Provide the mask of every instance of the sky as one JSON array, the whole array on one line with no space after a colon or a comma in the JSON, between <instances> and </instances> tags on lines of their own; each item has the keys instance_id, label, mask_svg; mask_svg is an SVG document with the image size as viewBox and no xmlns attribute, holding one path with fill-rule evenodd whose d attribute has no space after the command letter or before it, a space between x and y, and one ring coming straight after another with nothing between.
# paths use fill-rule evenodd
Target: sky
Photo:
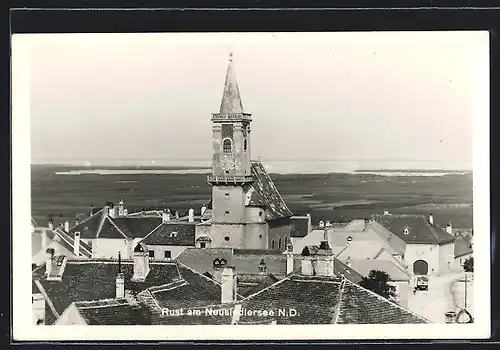
<instances>
[{"instance_id":1,"label":"sky","mask_svg":"<svg viewBox=\"0 0 500 350\"><path fill-rule=\"evenodd\" d=\"M30 74L31 154L33 162L63 162L69 159L93 162L100 159L158 160L165 159L211 160L211 113L219 111L229 54L233 53L234 65L245 112L252 113L252 157L272 160L327 159L389 159L451 161L466 167L472 162L473 120L477 117L474 93L483 81L478 69L478 60L488 54L488 38L472 32L368 32L364 33L250 34L78 34L29 35Z\"/></svg>"}]
</instances>

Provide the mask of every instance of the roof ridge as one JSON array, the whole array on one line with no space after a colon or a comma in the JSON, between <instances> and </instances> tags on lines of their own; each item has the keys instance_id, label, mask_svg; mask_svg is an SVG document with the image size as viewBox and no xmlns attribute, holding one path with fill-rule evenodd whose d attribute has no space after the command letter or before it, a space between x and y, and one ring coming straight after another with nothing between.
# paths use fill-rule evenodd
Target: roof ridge
<instances>
[{"instance_id":1,"label":"roof ridge","mask_svg":"<svg viewBox=\"0 0 500 350\"><path fill-rule=\"evenodd\" d=\"M99 236L105 221L108 216L106 213L103 213L103 215L101 219L101 223L100 221L97 231L95 239L96 238L100 237Z\"/></svg>"},{"instance_id":2,"label":"roof ridge","mask_svg":"<svg viewBox=\"0 0 500 350\"><path fill-rule=\"evenodd\" d=\"M150 235L161 227L164 223L165 222L161 222L158 226L151 230L145 237L141 239L141 241L145 241Z\"/></svg>"},{"instance_id":3,"label":"roof ridge","mask_svg":"<svg viewBox=\"0 0 500 350\"><path fill-rule=\"evenodd\" d=\"M253 297L271 288L272 287L282 283L285 281L290 280L290 278L294 276L296 274L291 274L280 280L263 289L259 291L244 298L243 297L243 301Z\"/></svg>"},{"instance_id":4,"label":"roof ridge","mask_svg":"<svg viewBox=\"0 0 500 350\"><path fill-rule=\"evenodd\" d=\"M337 305L335 306L334 315L332 322L332 324L337 324L338 319L341 309L341 307L343 292L345 285L345 278L342 278L342 282L340 283L338 297L339 298L338 301Z\"/></svg>"},{"instance_id":5,"label":"roof ridge","mask_svg":"<svg viewBox=\"0 0 500 350\"><path fill-rule=\"evenodd\" d=\"M101 208L100 210L93 214L88 217L77 224L73 226L69 229L70 231L74 228L78 226L79 226L85 222L89 220L95 216L102 212L105 208Z\"/></svg>"},{"instance_id":6,"label":"roof ridge","mask_svg":"<svg viewBox=\"0 0 500 350\"><path fill-rule=\"evenodd\" d=\"M117 230L127 239L129 239L129 238L116 224L113 219L114 218L108 217L108 219Z\"/></svg>"}]
</instances>

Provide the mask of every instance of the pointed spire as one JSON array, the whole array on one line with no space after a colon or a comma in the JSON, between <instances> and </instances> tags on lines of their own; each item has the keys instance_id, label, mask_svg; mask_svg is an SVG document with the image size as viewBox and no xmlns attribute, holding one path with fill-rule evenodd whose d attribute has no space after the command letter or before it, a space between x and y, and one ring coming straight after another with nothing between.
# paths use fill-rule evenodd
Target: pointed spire
<instances>
[{"instance_id":1,"label":"pointed spire","mask_svg":"<svg viewBox=\"0 0 500 350\"><path fill-rule=\"evenodd\" d=\"M220 110L220 115L236 114L243 113L243 108L238 86L234 69L232 54L231 52L229 55L229 60L224 89Z\"/></svg>"}]
</instances>

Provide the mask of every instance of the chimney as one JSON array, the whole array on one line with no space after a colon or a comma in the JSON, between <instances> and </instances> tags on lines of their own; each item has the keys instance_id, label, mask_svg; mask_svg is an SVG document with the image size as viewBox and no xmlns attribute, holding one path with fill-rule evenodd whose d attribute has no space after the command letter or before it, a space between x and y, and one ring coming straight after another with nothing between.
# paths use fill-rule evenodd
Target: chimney
<instances>
[{"instance_id":1,"label":"chimney","mask_svg":"<svg viewBox=\"0 0 500 350\"><path fill-rule=\"evenodd\" d=\"M266 274L267 270L267 267L264 261L264 259L262 259L260 263L258 268L259 270L259 274Z\"/></svg>"},{"instance_id":2,"label":"chimney","mask_svg":"<svg viewBox=\"0 0 500 350\"><path fill-rule=\"evenodd\" d=\"M450 234L451 235L453 235L452 228L452 224L453 223L449 222L446 227L446 232Z\"/></svg>"},{"instance_id":3,"label":"chimney","mask_svg":"<svg viewBox=\"0 0 500 350\"><path fill-rule=\"evenodd\" d=\"M135 281L144 281L149 273L149 253L146 246L139 242L134 249L133 256L133 264L134 274L132 280Z\"/></svg>"},{"instance_id":4,"label":"chimney","mask_svg":"<svg viewBox=\"0 0 500 350\"><path fill-rule=\"evenodd\" d=\"M370 219L366 218L364 220L364 226L363 231L366 231L368 228L369 224L369 220Z\"/></svg>"},{"instance_id":5,"label":"chimney","mask_svg":"<svg viewBox=\"0 0 500 350\"><path fill-rule=\"evenodd\" d=\"M179 212L177 211L176 210L175 215L176 219L179 219Z\"/></svg>"},{"instance_id":6,"label":"chimney","mask_svg":"<svg viewBox=\"0 0 500 350\"><path fill-rule=\"evenodd\" d=\"M45 250L47 249L48 242L46 241L48 240L46 230L42 230L41 237L41 239L42 249Z\"/></svg>"},{"instance_id":7,"label":"chimney","mask_svg":"<svg viewBox=\"0 0 500 350\"><path fill-rule=\"evenodd\" d=\"M118 255L118 273L116 279L116 298L125 298L125 284L124 275L121 270L121 254L119 250Z\"/></svg>"},{"instance_id":8,"label":"chimney","mask_svg":"<svg viewBox=\"0 0 500 350\"><path fill-rule=\"evenodd\" d=\"M194 211L193 209L189 209L188 214L188 221L190 222L194 222Z\"/></svg>"},{"instance_id":9,"label":"chimney","mask_svg":"<svg viewBox=\"0 0 500 350\"><path fill-rule=\"evenodd\" d=\"M48 224L49 230L53 230L54 228L54 224L52 219L49 219Z\"/></svg>"},{"instance_id":10,"label":"chimney","mask_svg":"<svg viewBox=\"0 0 500 350\"><path fill-rule=\"evenodd\" d=\"M80 232L75 232L74 238L73 253L78 257L80 254Z\"/></svg>"},{"instance_id":11,"label":"chimney","mask_svg":"<svg viewBox=\"0 0 500 350\"><path fill-rule=\"evenodd\" d=\"M64 223L64 231L69 232L69 227L70 229L69 222L67 219Z\"/></svg>"},{"instance_id":12,"label":"chimney","mask_svg":"<svg viewBox=\"0 0 500 350\"><path fill-rule=\"evenodd\" d=\"M170 221L170 211L168 210L164 210L162 214L162 221L165 222Z\"/></svg>"},{"instance_id":13,"label":"chimney","mask_svg":"<svg viewBox=\"0 0 500 350\"><path fill-rule=\"evenodd\" d=\"M205 212L207 209L207 208L204 204L201 209L201 216L203 216Z\"/></svg>"},{"instance_id":14,"label":"chimney","mask_svg":"<svg viewBox=\"0 0 500 350\"><path fill-rule=\"evenodd\" d=\"M384 215L389 215L389 211L388 210L384 210Z\"/></svg>"},{"instance_id":15,"label":"chimney","mask_svg":"<svg viewBox=\"0 0 500 350\"><path fill-rule=\"evenodd\" d=\"M124 207L123 214L125 216L129 215L128 214L128 210L125 208Z\"/></svg>"},{"instance_id":16,"label":"chimney","mask_svg":"<svg viewBox=\"0 0 500 350\"><path fill-rule=\"evenodd\" d=\"M234 267L225 266L222 272L221 279L221 303L231 303L236 301L237 289L237 276L234 270Z\"/></svg>"},{"instance_id":17,"label":"chimney","mask_svg":"<svg viewBox=\"0 0 500 350\"><path fill-rule=\"evenodd\" d=\"M324 229L323 238L323 242L327 242L328 244L328 229Z\"/></svg>"},{"instance_id":18,"label":"chimney","mask_svg":"<svg viewBox=\"0 0 500 350\"><path fill-rule=\"evenodd\" d=\"M323 221L319 221L319 227L324 227L325 225Z\"/></svg>"},{"instance_id":19,"label":"chimney","mask_svg":"<svg viewBox=\"0 0 500 350\"><path fill-rule=\"evenodd\" d=\"M124 203L123 199L120 199L118 209L118 215L120 216L124 216Z\"/></svg>"},{"instance_id":20,"label":"chimney","mask_svg":"<svg viewBox=\"0 0 500 350\"><path fill-rule=\"evenodd\" d=\"M115 207L115 206L111 204L109 208L109 215L111 218L115 218L117 213L117 207Z\"/></svg>"},{"instance_id":21,"label":"chimney","mask_svg":"<svg viewBox=\"0 0 500 350\"><path fill-rule=\"evenodd\" d=\"M94 207L92 204L90 207L90 215L88 216L93 216L94 212Z\"/></svg>"},{"instance_id":22,"label":"chimney","mask_svg":"<svg viewBox=\"0 0 500 350\"><path fill-rule=\"evenodd\" d=\"M308 223L307 234L309 234L312 230L312 225L311 216L308 212L307 216L308 218Z\"/></svg>"},{"instance_id":23,"label":"chimney","mask_svg":"<svg viewBox=\"0 0 500 350\"><path fill-rule=\"evenodd\" d=\"M286 263L286 270L287 275L291 273L294 269L294 262L293 249L293 245L291 239L292 238L288 238L288 242L287 247L285 253L287 258Z\"/></svg>"},{"instance_id":24,"label":"chimney","mask_svg":"<svg viewBox=\"0 0 500 350\"><path fill-rule=\"evenodd\" d=\"M327 220L325 225L326 227L330 227L331 225L330 221L328 220Z\"/></svg>"},{"instance_id":25,"label":"chimney","mask_svg":"<svg viewBox=\"0 0 500 350\"><path fill-rule=\"evenodd\" d=\"M46 249L46 275L49 276L51 272L52 268L52 261L54 257L55 250L53 248L50 248Z\"/></svg>"},{"instance_id":26,"label":"chimney","mask_svg":"<svg viewBox=\"0 0 500 350\"><path fill-rule=\"evenodd\" d=\"M433 214L429 214L429 223L432 225L434 225Z\"/></svg>"},{"instance_id":27,"label":"chimney","mask_svg":"<svg viewBox=\"0 0 500 350\"><path fill-rule=\"evenodd\" d=\"M75 225L76 227L79 223L79 219L77 216L75 219Z\"/></svg>"}]
</instances>

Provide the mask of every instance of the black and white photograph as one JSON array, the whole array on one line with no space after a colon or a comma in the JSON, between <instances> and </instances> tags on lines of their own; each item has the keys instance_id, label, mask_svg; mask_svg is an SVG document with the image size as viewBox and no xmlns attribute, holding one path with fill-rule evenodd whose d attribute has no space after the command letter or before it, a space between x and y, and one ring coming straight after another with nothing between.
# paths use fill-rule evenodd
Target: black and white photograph
<instances>
[{"instance_id":1,"label":"black and white photograph","mask_svg":"<svg viewBox=\"0 0 500 350\"><path fill-rule=\"evenodd\" d=\"M489 37L487 32L429 32L246 33L36 34L12 36L13 94L13 298L14 336L29 340L106 340L283 339L486 338L490 335L489 120ZM30 279L32 302L28 303Z\"/></svg>"}]
</instances>

